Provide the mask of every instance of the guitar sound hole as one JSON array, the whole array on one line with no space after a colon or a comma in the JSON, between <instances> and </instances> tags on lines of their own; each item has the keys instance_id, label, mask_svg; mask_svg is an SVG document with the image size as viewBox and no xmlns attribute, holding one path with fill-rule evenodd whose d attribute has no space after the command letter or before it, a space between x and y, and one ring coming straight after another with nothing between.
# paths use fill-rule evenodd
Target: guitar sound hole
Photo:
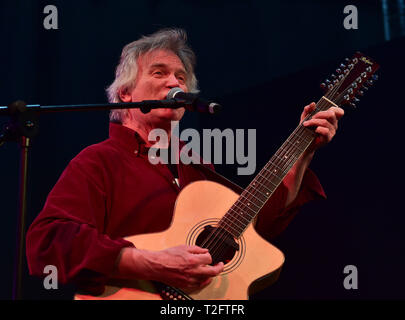
<instances>
[{"instance_id":1,"label":"guitar sound hole","mask_svg":"<svg viewBox=\"0 0 405 320\"><path fill-rule=\"evenodd\" d=\"M208 249L212 257L212 261L211 265L214 265L222 261L225 264L229 263L239 249L239 246L231 234L222 228L213 227L209 225L210 226L205 226L203 231L199 234L196 240L196 245Z\"/></svg>"}]
</instances>

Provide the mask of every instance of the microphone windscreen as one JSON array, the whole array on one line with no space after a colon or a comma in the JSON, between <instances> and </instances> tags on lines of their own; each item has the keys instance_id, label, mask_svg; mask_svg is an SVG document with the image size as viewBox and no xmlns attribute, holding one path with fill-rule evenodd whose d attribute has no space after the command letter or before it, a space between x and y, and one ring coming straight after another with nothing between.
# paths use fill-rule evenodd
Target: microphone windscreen
<instances>
[{"instance_id":1,"label":"microphone windscreen","mask_svg":"<svg viewBox=\"0 0 405 320\"><path fill-rule=\"evenodd\" d=\"M170 89L168 93L167 94L166 98L168 99L172 99L175 98L175 95L180 92L184 92L181 88L177 87Z\"/></svg>"}]
</instances>

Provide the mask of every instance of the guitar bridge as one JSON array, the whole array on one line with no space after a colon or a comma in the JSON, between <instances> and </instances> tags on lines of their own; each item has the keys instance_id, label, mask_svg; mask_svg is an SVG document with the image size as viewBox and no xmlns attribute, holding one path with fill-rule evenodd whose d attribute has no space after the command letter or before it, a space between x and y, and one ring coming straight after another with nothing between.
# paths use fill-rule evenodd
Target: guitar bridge
<instances>
[{"instance_id":1,"label":"guitar bridge","mask_svg":"<svg viewBox=\"0 0 405 320\"><path fill-rule=\"evenodd\" d=\"M187 300L191 300L193 299L181 290L164 284L158 283L157 285L159 289L160 295L163 300L183 300L183 301Z\"/></svg>"}]
</instances>

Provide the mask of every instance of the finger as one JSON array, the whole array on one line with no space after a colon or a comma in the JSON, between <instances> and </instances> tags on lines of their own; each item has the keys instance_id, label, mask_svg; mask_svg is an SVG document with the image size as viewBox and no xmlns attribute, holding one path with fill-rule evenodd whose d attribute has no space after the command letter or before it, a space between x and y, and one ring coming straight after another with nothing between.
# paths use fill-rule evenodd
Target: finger
<instances>
[{"instance_id":1,"label":"finger","mask_svg":"<svg viewBox=\"0 0 405 320\"><path fill-rule=\"evenodd\" d=\"M193 254L190 258L190 262L191 260L192 265L208 265L212 263L212 258L208 251L207 253Z\"/></svg>"},{"instance_id":2,"label":"finger","mask_svg":"<svg viewBox=\"0 0 405 320\"><path fill-rule=\"evenodd\" d=\"M187 251L190 253L197 254L203 254L208 252L208 249L199 247L200 246L192 245L187 247Z\"/></svg>"},{"instance_id":3,"label":"finger","mask_svg":"<svg viewBox=\"0 0 405 320\"><path fill-rule=\"evenodd\" d=\"M192 276L205 277L212 277L216 276L222 272L224 267L224 264L221 262L213 266L206 265L202 266L198 266L200 267L193 269L195 270L190 270L190 274L194 275Z\"/></svg>"},{"instance_id":4,"label":"finger","mask_svg":"<svg viewBox=\"0 0 405 320\"><path fill-rule=\"evenodd\" d=\"M313 101L312 103L304 107L304 109L301 115L301 118L302 120L312 112L315 108L316 105Z\"/></svg>"},{"instance_id":5,"label":"finger","mask_svg":"<svg viewBox=\"0 0 405 320\"><path fill-rule=\"evenodd\" d=\"M328 128L322 127L317 127L315 131L315 132L319 134L321 139L324 141L322 142L327 142L331 141L334 135L334 133L330 130Z\"/></svg>"},{"instance_id":6,"label":"finger","mask_svg":"<svg viewBox=\"0 0 405 320\"><path fill-rule=\"evenodd\" d=\"M325 120L321 119L314 119L316 120L312 121L316 123L313 125L317 125L315 132L320 135L319 136L322 145L327 142L330 142L334 136L336 132L336 129L330 123Z\"/></svg>"},{"instance_id":7,"label":"finger","mask_svg":"<svg viewBox=\"0 0 405 320\"><path fill-rule=\"evenodd\" d=\"M224 265L222 262L219 263L213 266L206 266L202 268L203 270L203 274L209 276L213 277L218 275L223 271Z\"/></svg>"},{"instance_id":8,"label":"finger","mask_svg":"<svg viewBox=\"0 0 405 320\"><path fill-rule=\"evenodd\" d=\"M311 102L310 104L304 107L304 111L312 111L314 110L316 105L315 102Z\"/></svg>"},{"instance_id":9,"label":"finger","mask_svg":"<svg viewBox=\"0 0 405 320\"><path fill-rule=\"evenodd\" d=\"M331 111L334 111L337 119L339 120L344 114L344 109L343 109L339 107L334 107L330 108L334 110Z\"/></svg>"},{"instance_id":10,"label":"finger","mask_svg":"<svg viewBox=\"0 0 405 320\"><path fill-rule=\"evenodd\" d=\"M222 272L223 272L224 268L224 263L222 262L220 262L214 266L216 269L218 273L218 274Z\"/></svg>"},{"instance_id":11,"label":"finger","mask_svg":"<svg viewBox=\"0 0 405 320\"><path fill-rule=\"evenodd\" d=\"M325 119L329 121L333 126L337 127L338 120L334 111L330 109L326 111L319 112L312 117L312 119Z\"/></svg>"},{"instance_id":12,"label":"finger","mask_svg":"<svg viewBox=\"0 0 405 320\"><path fill-rule=\"evenodd\" d=\"M344 115L344 111L342 108L336 107L332 107L328 109L329 110L319 112L313 116L313 118L317 118L322 117L320 118L325 118L333 120L333 122L338 120Z\"/></svg>"},{"instance_id":13,"label":"finger","mask_svg":"<svg viewBox=\"0 0 405 320\"><path fill-rule=\"evenodd\" d=\"M312 118L312 119L306 121L302 124L306 127L311 127L315 126L320 127L318 126L327 128L331 130L336 130L338 124L334 125L327 120L320 118L322 119L317 118L317 119Z\"/></svg>"}]
</instances>

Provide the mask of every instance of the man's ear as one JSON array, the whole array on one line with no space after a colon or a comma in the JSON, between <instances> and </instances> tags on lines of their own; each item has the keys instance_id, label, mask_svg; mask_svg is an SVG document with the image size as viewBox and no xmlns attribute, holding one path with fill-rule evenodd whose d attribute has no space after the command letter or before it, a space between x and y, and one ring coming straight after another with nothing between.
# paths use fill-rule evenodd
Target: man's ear
<instances>
[{"instance_id":1,"label":"man's ear","mask_svg":"<svg viewBox=\"0 0 405 320\"><path fill-rule=\"evenodd\" d=\"M119 92L119 96L122 102L132 102L132 97L130 93L129 93L127 89L120 89Z\"/></svg>"}]
</instances>

